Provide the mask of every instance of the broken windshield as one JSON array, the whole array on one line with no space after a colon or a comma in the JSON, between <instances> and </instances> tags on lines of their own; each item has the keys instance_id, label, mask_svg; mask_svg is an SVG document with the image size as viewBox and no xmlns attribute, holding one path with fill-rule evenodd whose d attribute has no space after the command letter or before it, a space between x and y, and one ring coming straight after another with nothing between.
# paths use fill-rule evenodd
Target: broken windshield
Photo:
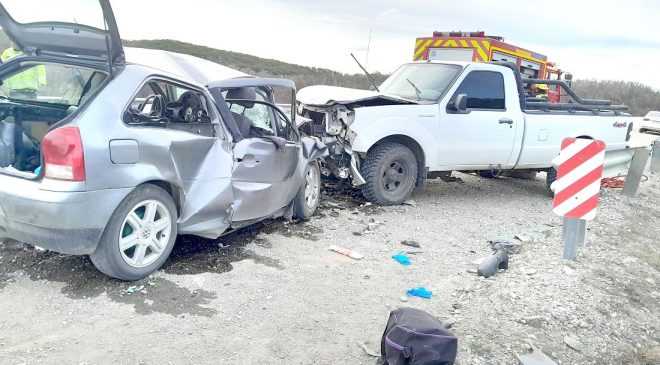
<instances>
[{"instance_id":1,"label":"broken windshield","mask_svg":"<svg viewBox=\"0 0 660 365\"><path fill-rule=\"evenodd\" d=\"M413 100L436 101L444 94L462 68L457 65L426 63L414 63L404 65L388 78L379 88L382 93L395 95Z\"/></svg>"}]
</instances>

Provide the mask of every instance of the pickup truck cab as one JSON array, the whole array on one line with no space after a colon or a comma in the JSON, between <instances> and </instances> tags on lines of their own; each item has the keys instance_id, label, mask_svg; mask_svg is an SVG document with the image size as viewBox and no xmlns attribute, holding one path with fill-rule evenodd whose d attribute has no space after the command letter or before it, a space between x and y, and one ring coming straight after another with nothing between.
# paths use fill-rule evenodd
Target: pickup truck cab
<instances>
[{"instance_id":1,"label":"pickup truck cab","mask_svg":"<svg viewBox=\"0 0 660 365\"><path fill-rule=\"evenodd\" d=\"M358 90L326 86L311 86L298 92L298 113L309 120L302 128L306 133L320 137L330 148L331 154L325 161L323 172L342 178L351 178L354 185L361 186L365 197L374 202L386 205L399 204L409 197L415 186L424 186L426 179L449 176L452 171L476 171L483 175L494 176L501 173L548 171L548 186L557 176L550 162L559 153L562 140L568 136L604 140L609 150L626 148L632 128L632 118L622 111L627 108L602 100L582 100L569 89L576 100L572 103L554 104L526 96L525 84L541 83L541 80L522 80L514 63L479 63L426 61L404 64L382 84L379 91Z\"/></svg>"}]
</instances>

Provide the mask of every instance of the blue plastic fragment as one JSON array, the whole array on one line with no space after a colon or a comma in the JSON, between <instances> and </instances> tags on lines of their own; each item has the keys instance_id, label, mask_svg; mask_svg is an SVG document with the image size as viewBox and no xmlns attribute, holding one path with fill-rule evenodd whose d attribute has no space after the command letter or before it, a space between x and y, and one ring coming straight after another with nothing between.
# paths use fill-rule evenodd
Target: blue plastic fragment
<instances>
[{"instance_id":1,"label":"blue plastic fragment","mask_svg":"<svg viewBox=\"0 0 660 365\"><path fill-rule=\"evenodd\" d=\"M423 298L427 299L431 299L432 293L432 292L423 287L417 287L419 288L414 288L407 291L406 294L409 296L414 296Z\"/></svg>"},{"instance_id":2,"label":"blue plastic fragment","mask_svg":"<svg viewBox=\"0 0 660 365\"><path fill-rule=\"evenodd\" d=\"M411 265L411 261L410 260L405 254L400 253L392 256L392 258L401 264L405 266L409 266Z\"/></svg>"}]
</instances>

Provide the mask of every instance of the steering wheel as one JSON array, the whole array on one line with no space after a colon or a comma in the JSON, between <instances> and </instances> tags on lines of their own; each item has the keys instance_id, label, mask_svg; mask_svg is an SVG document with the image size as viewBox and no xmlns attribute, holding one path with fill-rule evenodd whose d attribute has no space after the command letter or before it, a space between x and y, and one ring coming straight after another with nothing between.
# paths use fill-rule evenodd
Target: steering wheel
<instances>
[{"instance_id":1,"label":"steering wheel","mask_svg":"<svg viewBox=\"0 0 660 365\"><path fill-rule=\"evenodd\" d=\"M152 94L147 97L144 102L140 107L139 111L142 112L146 106L150 101L152 105L149 114L150 117L162 117L166 109L166 104L165 100L163 96L158 94Z\"/></svg>"}]
</instances>

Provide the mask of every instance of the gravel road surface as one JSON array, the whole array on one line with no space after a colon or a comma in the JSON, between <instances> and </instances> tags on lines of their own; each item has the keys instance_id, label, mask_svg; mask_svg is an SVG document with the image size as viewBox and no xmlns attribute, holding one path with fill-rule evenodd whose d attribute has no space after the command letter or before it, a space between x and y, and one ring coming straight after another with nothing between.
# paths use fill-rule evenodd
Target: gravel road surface
<instances>
[{"instance_id":1,"label":"gravel road surface","mask_svg":"<svg viewBox=\"0 0 660 365\"><path fill-rule=\"evenodd\" d=\"M559 364L660 364L660 176L648 173L636 199L623 198L618 190L604 190L597 219L589 224L587 242L573 263L561 259L561 219L551 212L551 199L545 196L543 174L533 180L487 179L468 174L454 174L456 182L431 181L425 190L415 190L413 206L379 207L365 203L358 192L328 184L323 204L316 216L307 222L268 221L213 241L181 236L168 263L158 272L145 280L129 283L109 279L95 270L88 258L60 255L11 240L0 245L0 364L374 364L376 360L361 347L376 351L390 311L403 305L425 310L445 321L459 338L459 364L517 364L516 356L537 347ZM520 249L511 256L509 268L486 280L473 273L476 261L493 253L486 241L501 238L513 240L515 235L524 236ZM359 251L365 258L357 261L326 249L333 244ZM406 290L422 286L434 292L431 299L405 297ZM390 257L405 252L413 264L402 266ZM634 142L643 145L658 137L637 134ZM418 242L419 248L402 245L403 240Z\"/></svg>"}]
</instances>

